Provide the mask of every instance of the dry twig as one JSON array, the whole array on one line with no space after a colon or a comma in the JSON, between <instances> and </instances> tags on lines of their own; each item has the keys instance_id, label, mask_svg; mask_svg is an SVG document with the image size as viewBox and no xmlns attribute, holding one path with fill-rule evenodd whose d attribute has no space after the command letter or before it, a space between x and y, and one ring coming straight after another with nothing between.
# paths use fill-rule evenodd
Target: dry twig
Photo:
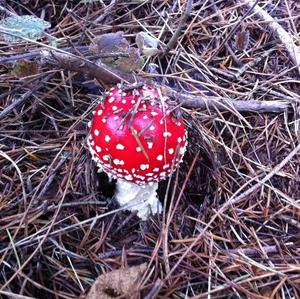
<instances>
[{"instance_id":1,"label":"dry twig","mask_svg":"<svg viewBox=\"0 0 300 299\"><path fill-rule=\"evenodd\" d=\"M172 37L168 43L167 42L166 48L164 52L164 56L165 55L171 51L169 50L172 50L177 42L181 34L183 29L185 26L187 21L190 16L192 9L193 4L193 0L188 0L186 4L186 6L182 16L180 22L177 27Z\"/></svg>"},{"instance_id":2,"label":"dry twig","mask_svg":"<svg viewBox=\"0 0 300 299\"><path fill-rule=\"evenodd\" d=\"M267 112L278 113L286 111L290 107L290 103L287 101L258 101L254 100L242 101L243 100L233 101L227 98L215 97L209 96L205 97L195 96L184 93L180 93L171 88L166 86L162 86L164 94L173 98L187 108L202 109L213 109L216 107L220 110L224 111L232 109L241 112L252 112L263 113ZM86 61L81 61L80 57L69 56L66 54L51 52L51 55L46 54L45 57L48 61L60 66L62 68L74 71L94 77L105 86L112 85L122 82L133 83L137 80L140 82L146 82L146 80L140 77L135 76L132 74L122 72L111 68L101 63L95 63Z\"/></svg>"}]
</instances>

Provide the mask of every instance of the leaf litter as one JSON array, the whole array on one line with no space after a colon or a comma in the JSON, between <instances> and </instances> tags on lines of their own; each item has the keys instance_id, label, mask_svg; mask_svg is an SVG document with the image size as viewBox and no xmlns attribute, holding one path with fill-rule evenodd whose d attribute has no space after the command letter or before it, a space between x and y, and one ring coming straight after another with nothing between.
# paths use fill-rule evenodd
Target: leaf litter
<instances>
[{"instance_id":1,"label":"leaf litter","mask_svg":"<svg viewBox=\"0 0 300 299\"><path fill-rule=\"evenodd\" d=\"M91 77L48 65L40 56L41 45L32 41L13 42L1 40L0 49L0 154L0 297L23 298L84 298L97 278L101 281L109 280L108 289L113 296L124 295L115 286L117 281L121 284L125 272L135 282L137 265L147 264L134 288L140 298L264 298L297 298L299 291L299 243L300 155L295 151L299 145L299 73L279 39L268 28L268 23L261 20L254 14L245 15L249 8L229 1L194 1L186 24L181 24L185 3L158 1L154 6L149 2L92 1L76 4L59 0L53 5L46 5L44 1L18 1L1 4L0 18L7 18L6 10L24 16L30 11L52 25L47 32L57 39L57 46L97 63L102 53L89 50L92 39L117 32L105 54L126 54L116 55L111 63L130 54L128 49L133 48L135 54L124 70L132 70L131 63L138 74L163 83L185 93L201 95L206 98L218 95L232 100L290 101L292 108L280 113L238 112L229 105L227 111L221 111L216 107L208 109L181 109L189 130L189 145L186 157L180 170L170 181L162 182L159 187L160 198L166 205L165 215L153 215L146 223L141 223L135 215L119 209L113 200L114 184L104 174L98 174L91 160L86 146L87 126L90 116L104 89ZM300 31L299 4L294 1L269 1L264 8L283 27L295 42ZM136 48L135 38L141 31L159 39L159 50L163 51L179 25L181 29L177 41L167 55L152 55L145 60L146 66L155 65L155 72L148 74L140 67L141 49ZM39 66L35 75L16 78L11 72L15 63L26 58ZM244 15L245 31L237 42L236 37L241 28L237 23ZM232 205L225 204L237 198ZM127 287L133 285L125 280Z\"/></svg>"}]
</instances>

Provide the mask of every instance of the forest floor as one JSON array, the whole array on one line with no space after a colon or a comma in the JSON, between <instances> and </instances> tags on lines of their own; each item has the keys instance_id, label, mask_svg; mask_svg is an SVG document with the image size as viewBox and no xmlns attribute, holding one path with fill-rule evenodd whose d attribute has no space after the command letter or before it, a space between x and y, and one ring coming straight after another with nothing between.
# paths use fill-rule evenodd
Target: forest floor
<instances>
[{"instance_id":1,"label":"forest floor","mask_svg":"<svg viewBox=\"0 0 300 299\"><path fill-rule=\"evenodd\" d=\"M0 298L84 298L97 278L104 273L108 274L106 281L99 286L100 298L300 298L300 209L300 78L300 2L291 0L249 1L160 1L80 1L23 0L19 1L0 1L0 20L13 16L34 15L50 23L47 34L36 40L23 38L12 43L0 32ZM117 73L134 77L136 81L149 80L178 91L178 102L187 95L193 95L194 102L182 102L182 112L188 131L189 144L182 166L170 180L160 183L158 193L166 208L162 215L153 215L146 221L141 221L135 214L120 208L113 199L115 181L110 182L105 174L98 172L87 147L88 123L101 95L113 80L102 75L101 69L86 71L85 63L77 67L65 64L54 55L72 53L74 58L83 57L94 65L98 58L94 38L100 35L122 31L124 37L135 49L137 33L144 32L159 41L157 49L144 59L142 65L136 66L134 61L127 62L134 70L116 66ZM54 47L66 51L58 53Z\"/></svg>"}]
</instances>

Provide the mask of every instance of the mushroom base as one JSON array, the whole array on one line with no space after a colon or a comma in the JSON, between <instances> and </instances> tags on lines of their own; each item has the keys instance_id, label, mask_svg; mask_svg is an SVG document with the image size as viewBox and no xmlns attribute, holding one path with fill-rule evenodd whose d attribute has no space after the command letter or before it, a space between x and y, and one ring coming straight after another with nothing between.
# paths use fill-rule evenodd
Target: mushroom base
<instances>
[{"instance_id":1,"label":"mushroom base","mask_svg":"<svg viewBox=\"0 0 300 299\"><path fill-rule=\"evenodd\" d=\"M154 183L151 185L144 185L140 186L132 183L120 180L117 180L116 187L116 191L114 197L120 205L121 207L125 207L128 210L133 211L137 211L137 216L146 221L149 215L159 213L162 211L162 205L158 199L156 191L158 187L158 183Z\"/></svg>"}]
</instances>

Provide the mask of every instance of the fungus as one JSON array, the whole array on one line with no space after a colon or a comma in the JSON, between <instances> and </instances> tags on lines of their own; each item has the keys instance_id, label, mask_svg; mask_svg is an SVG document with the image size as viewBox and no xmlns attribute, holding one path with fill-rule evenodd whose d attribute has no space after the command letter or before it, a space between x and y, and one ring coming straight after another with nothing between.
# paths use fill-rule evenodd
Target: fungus
<instances>
[{"instance_id":1,"label":"fungus","mask_svg":"<svg viewBox=\"0 0 300 299\"><path fill-rule=\"evenodd\" d=\"M173 107L169 105L167 98L160 95L159 90L148 86L140 87L125 91L121 89L121 84L111 89L95 109L93 120L89 123L90 131L88 138L88 145L93 159L101 171L105 171L110 178L117 179L115 197L119 204L133 211L137 211L137 215L143 219L147 219L148 214L161 212L162 208L156 193L158 182L169 177L182 160L187 144L185 127L181 116L174 117L172 113Z\"/></svg>"}]
</instances>

